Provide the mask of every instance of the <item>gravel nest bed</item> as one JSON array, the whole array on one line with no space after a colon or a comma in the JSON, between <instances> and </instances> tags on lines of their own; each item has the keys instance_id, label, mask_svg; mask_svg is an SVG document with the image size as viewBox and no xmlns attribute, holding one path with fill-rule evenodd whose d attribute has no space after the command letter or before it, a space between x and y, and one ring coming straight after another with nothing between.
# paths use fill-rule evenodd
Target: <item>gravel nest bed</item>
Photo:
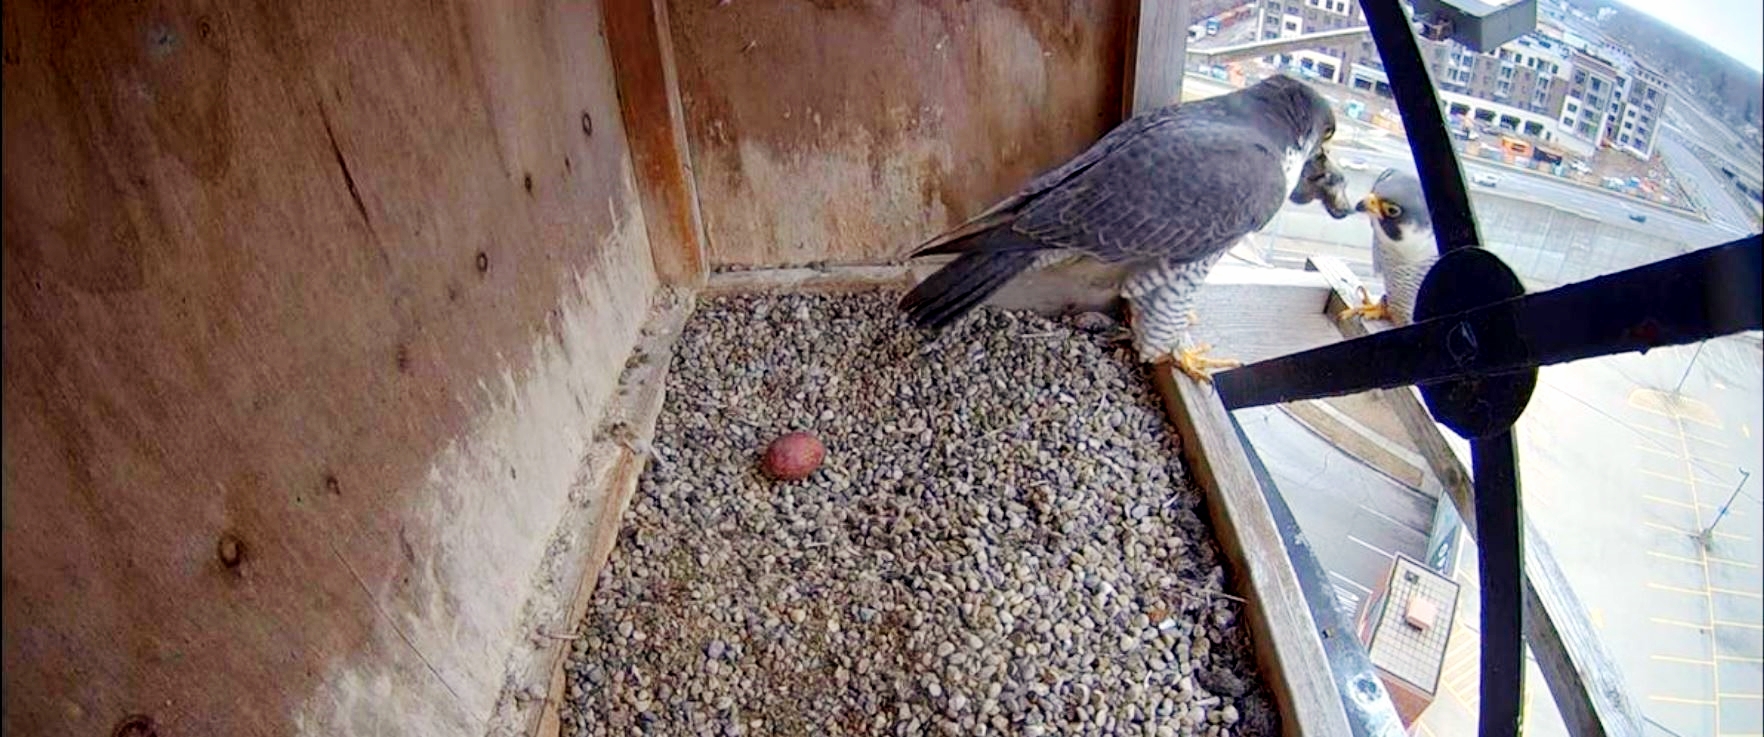
<instances>
[{"instance_id":1,"label":"gravel nest bed","mask_svg":"<svg viewBox=\"0 0 1764 737\"><path fill-rule=\"evenodd\" d=\"M1278 733L1278 715L1258 673L1198 494L1186 482L1166 419L1145 370L1105 335L1113 324L1095 313L1063 320L985 309L934 339L905 325L888 294L738 296L703 301L677 342L653 453L570 655L562 717L565 735L652 734L952 734L1261 735ZM828 448L825 464L806 481L785 484L767 479L755 465L768 440L795 429L815 432Z\"/></svg>"}]
</instances>

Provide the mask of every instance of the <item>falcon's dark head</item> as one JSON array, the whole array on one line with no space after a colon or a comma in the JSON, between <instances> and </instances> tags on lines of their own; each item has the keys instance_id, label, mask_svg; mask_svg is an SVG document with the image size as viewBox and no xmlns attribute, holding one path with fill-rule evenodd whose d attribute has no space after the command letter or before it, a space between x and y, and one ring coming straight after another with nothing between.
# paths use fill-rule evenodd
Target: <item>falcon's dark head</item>
<instances>
[{"instance_id":1,"label":"falcon's dark head","mask_svg":"<svg viewBox=\"0 0 1764 737\"><path fill-rule=\"evenodd\" d=\"M1321 151L1321 145L1332 138L1336 129L1335 116L1327 101L1307 84L1284 74L1275 74L1247 89L1248 94L1262 102L1264 114L1272 118L1273 132L1277 134L1282 142L1290 141L1292 148L1303 150L1308 155Z\"/></svg>"},{"instance_id":2,"label":"falcon's dark head","mask_svg":"<svg viewBox=\"0 0 1764 737\"><path fill-rule=\"evenodd\" d=\"M1374 183L1371 190L1354 209L1367 214L1373 225L1375 238L1397 246L1414 259L1425 258L1435 250L1431 219L1420 182L1413 175L1393 169L1386 169Z\"/></svg>"}]
</instances>

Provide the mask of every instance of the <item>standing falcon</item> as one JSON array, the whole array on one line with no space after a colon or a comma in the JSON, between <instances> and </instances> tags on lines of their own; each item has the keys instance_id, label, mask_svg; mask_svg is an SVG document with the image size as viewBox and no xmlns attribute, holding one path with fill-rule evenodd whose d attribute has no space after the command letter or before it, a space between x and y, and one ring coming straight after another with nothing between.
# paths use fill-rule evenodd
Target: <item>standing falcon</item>
<instances>
[{"instance_id":1,"label":"standing falcon","mask_svg":"<svg viewBox=\"0 0 1764 737\"><path fill-rule=\"evenodd\" d=\"M1208 346L1194 344L1189 332L1194 294L1216 262L1245 235L1263 228L1298 187L1307 162L1317 160L1315 171L1328 172L1324 143L1335 134L1335 117L1324 100L1307 85L1281 74L1231 94L1144 112L1125 121L1076 158L1032 181L1028 186L975 219L926 243L914 255L959 254L904 297L900 305L919 326L937 328L957 320L1022 271L1084 257L1128 267L1121 289L1128 303L1132 338L1143 361L1174 361L1188 376L1206 382L1208 368L1236 364L1203 357Z\"/></svg>"},{"instance_id":2,"label":"standing falcon","mask_svg":"<svg viewBox=\"0 0 1764 737\"><path fill-rule=\"evenodd\" d=\"M1343 310L1340 319L1358 315L1373 319L1389 319L1396 327L1412 324L1414 306L1422 281L1438 257L1437 247L1421 184L1413 175L1387 168L1375 181L1370 192L1354 209L1368 215L1373 231L1373 270L1383 278L1385 294L1378 303L1373 303L1364 287L1360 289L1361 305Z\"/></svg>"}]
</instances>

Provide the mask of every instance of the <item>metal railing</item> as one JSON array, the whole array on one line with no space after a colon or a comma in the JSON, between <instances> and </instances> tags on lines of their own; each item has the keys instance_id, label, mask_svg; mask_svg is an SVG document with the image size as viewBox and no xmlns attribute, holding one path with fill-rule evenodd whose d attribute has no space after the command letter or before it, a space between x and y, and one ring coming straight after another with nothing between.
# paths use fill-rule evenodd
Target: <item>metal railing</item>
<instances>
[{"instance_id":1,"label":"metal railing","mask_svg":"<svg viewBox=\"0 0 1764 737\"><path fill-rule=\"evenodd\" d=\"M1513 427L1529 401L1539 366L1691 342L1764 327L1764 250L1758 235L1540 293L1527 294L1510 268L1481 246L1462 173L1407 14L1396 0L1361 0L1366 19L1390 80L1433 221L1441 257L1421 286L1415 324L1227 371L1216 376L1218 396L1228 410L1414 385L1435 420L1471 441L1475 523L1481 591L1481 678L1479 732L1486 737L1505 737L1519 734L1522 697L1526 546ZM1627 718L1605 717L1596 704L1575 709L1590 721L1584 734L1640 734ZM1558 703L1599 700L1597 695L1563 693L1552 684ZM1259 482L1272 491L1272 480L1259 473Z\"/></svg>"}]
</instances>

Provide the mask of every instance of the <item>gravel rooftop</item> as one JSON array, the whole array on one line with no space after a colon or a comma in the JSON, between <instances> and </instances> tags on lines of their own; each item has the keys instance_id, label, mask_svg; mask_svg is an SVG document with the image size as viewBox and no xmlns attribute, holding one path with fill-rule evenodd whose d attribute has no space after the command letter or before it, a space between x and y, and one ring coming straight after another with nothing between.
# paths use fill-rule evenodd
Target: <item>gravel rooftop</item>
<instances>
[{"instance_id":1,"label":"gravel rooftop","mask_svg":"<svg viewBox=\"0 0 1764 737\"><path fill-rule=\"evenodd\" d=\"M890 294L741 296L703 300L676 345L654 450L570 655L562 717L565 735L680 734L1265 735L1279 732L1276 713L1257 669L1198 494L1186 481L1170 428L1146 371L1107 335L1113 324L1095 314L1060 319L985 309L935 338L905 326ZM769 440L795 429L815 432L829 449L823 466L802 483L772 482L755 465Z\"/></svg>"}]
</instances>

